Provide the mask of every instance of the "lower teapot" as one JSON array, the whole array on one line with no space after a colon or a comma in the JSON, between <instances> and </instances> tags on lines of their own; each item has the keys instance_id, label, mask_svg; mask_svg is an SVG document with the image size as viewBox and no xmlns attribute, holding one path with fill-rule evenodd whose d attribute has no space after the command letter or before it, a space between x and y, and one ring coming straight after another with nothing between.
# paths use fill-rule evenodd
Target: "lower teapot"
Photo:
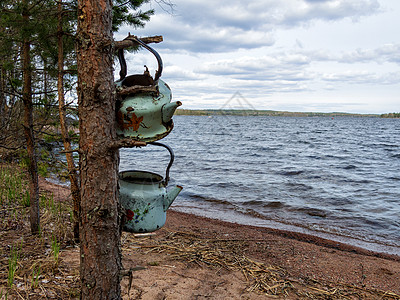
<instances>
[{"instance_id":1,"label":"lower teapot","mask_svg":"<svg viewBox=\"0 0 400 300\"><path fill-rule=\"evenodd\" d=\"M166 221L166 214L167 210L181 191L182 187L178 185L167 187L169 179L169 170L172 164L174 158L172 150L169 146L160 143L154 142L149 144L163 146L169 150L171 157L170 162L167 168L165 180L161 175L152 172L132 170L130 171L124 171L119 173L119 197L122 208L125 214L125 222L123 228L124 231L139 233L153 232L163 227Z\"/></svg>"}]
</instances>

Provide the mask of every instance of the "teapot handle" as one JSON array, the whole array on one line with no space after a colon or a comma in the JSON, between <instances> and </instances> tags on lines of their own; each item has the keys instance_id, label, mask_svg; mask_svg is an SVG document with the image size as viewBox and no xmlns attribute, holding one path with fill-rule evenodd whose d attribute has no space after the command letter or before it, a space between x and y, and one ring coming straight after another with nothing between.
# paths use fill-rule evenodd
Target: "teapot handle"
<instances>
[{"instance_id":1,"label":"teapot handle","mask_svg":"<svg viewBox=\"0 0 400 300\"><path fill-rule=\"evenodd\" d=\"M119 49L118 52L118 59L120 64L120 68L121 68L119 73L120 77L120 81L121 81L126 77L127 73L127 66L126 61L124 55L124 51L123 49Z\"/></svg>"},{"instance_id":2,"label":"teapot handle","mask_svg":"<svg viewBox=\"0 0 400 300\"><path fill-rule=\"evenodd\" d=\"M162 73L163 67L163 63L160 55L153 48L149 46L137 37L130 37L143 47L150 51L156 58L157 60L158 65L158 69L155 74L154 81L155 83L160 78ZM120 76L120 80L123 80L126 76L127 72L127 68L126 61L124 55L124 50L119 48L118 53L118 58L120 63L121 69L119 74Z\"/></svg>"},{"instance_id":3,"label":"teapot handle","mask_svg":"<svg viewBox=\"0 0 400 300\"><path fill-rule=\"evenodd\" d=\"M140 44L140 45L148 50L156 57L158 65L158 69L156 72L154 80L156 82L161 76L163 68L163 63L161 57L156 50L155 50L147 44L145 43L141 40L135 37L136 42Z\"/></svg>"},{"instance_id":4,"label":"teapot handle","mask_svg":"<svg viewBox=\"0 0 400 300\"><path fill-rule=\"evenodd\" d=\"M166 170L166 175L163 183L166 187L170 178L169 177L169 171L174 161L174 153L171 147L165 144L158 142L149 142L148 144L156 145L157 146L161 146L165 148L169 151L170 156L170 160Z\"/></svg>"}]
</instances>

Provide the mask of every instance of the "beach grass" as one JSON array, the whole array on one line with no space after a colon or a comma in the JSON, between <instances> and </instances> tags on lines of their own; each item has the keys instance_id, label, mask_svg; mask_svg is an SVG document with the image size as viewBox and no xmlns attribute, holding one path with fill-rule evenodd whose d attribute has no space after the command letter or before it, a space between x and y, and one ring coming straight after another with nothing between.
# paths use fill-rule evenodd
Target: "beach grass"
<instances>
[{"instance_id":1,"label":"beach grass","mask_svg":"<svg viewBox=\"0 0 400 300\"><path fill-rule=\"evenodd\" d=\"M0 164L0 280L0 299L78 299L80 291L79 270L79 261L71 264L68 256L73 249L76 254L78 250L73 241L71 212L72 203L66 199L62 201L49 191L41 189L40 196L41 231L39 236L31 236L29 229L29 208L27 204L27 185L25 172L17 166ZM241 273L244 283L242 292L273 298L286 299L400 299L399 295L393 292L381 290L361 283L349 283L310 277L302 278L291 275L291 270L279 265L269 264L249 255L247 251L250 243L255 243L267 250L268 239L252 240L247 237L241 238L229 238L225 233L209 238L187 229L180 231L164 228L156 235L138 239L133 234L123 233L121 242L123 254L136 256L140 251L145 256L157 254L148 262L147 267L137 268L138 272L147 268L162 268L171 261L183 262L187 269L201 269L215 275L222 271ZM125 273L133 280L132 270ZM123 295L129 295L130 285L128 290L123 290Z\"/></svg>"},{"instance_id":2,"label":"beach grass","mask_svg":"<svg viewBox=\"0 0 400 300\"><path fill-rule=\"evenodd\" d=\"M13 164L0 164L0 249L0 299L43 299L51 295L59 299L70 299L72 295L79 295L79 277L76 270L71 271L63 262L62 253L65 248L75 245L72 238L71 203L54 200L53 194L45 191L40 191L40 233L36 236L30 235L29 214L29 193L26 173L20 166ZM9 249L7 254L5 249Z\"/></svg>"}]
</instances>

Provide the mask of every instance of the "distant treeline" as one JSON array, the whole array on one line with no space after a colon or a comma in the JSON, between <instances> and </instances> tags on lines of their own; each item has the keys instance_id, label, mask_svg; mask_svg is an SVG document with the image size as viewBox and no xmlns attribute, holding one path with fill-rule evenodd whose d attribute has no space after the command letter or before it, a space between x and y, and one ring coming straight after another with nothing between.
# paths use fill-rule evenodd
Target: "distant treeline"
<instances>
[{"instance_id":1,"label":"distant treeline","mask_svg":"<svg viewBox=\"0 0 400 300\"><path fill-rule=\"evenodd\" d=\"M330 117L341 117L345 116L350 117L390 117L392 118L399 114L394 113L381 115L377 114L361 114L347 113L335 112L329 113L307 112L292 112L284 111L262 110L225 110L211 109L197 110L181 109L176 110L176 115L200 115L204 116L217 115L225 115L248 116L273 116L296 117L315 117L319 116Z\"/></svg>"},{"instance_id":2,"label":"distant treeline","mask_svg":"<svg viewBox=\"0 0 400 300\"><path fill-rule=\"evenodd\" d=\"M380 115L382 118L400 118L400 113L388 113Z\"/></svg>"}]
</instances>

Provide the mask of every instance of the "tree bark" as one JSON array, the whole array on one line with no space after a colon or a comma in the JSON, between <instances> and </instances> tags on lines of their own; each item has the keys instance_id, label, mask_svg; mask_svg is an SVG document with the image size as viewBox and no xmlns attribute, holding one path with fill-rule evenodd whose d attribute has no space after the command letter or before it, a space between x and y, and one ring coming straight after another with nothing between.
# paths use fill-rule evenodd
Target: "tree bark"
<instances>
[{"instance_id":1,"label":"tree bark","mask_svg":"<svg viewBox=\"0 0 400 300\"><path fill-rule=\"evenodd\" d=\"M23 92L24 114L24 130L28 159L29 184L30 188L30 217L31 233L35 234L39 233L40 227L39 195L37 164L37 159L35 151L35 147L33 125L33 114L32 91L32 71L31 67L30 44L29 38L25 36L22 47L23 71ZM29 15L27 11L27 4L25 0L25 4L22 13L23 20L26 25L29 21Z\"/></svg>"},{"instance_id":2,"label":"tree bark","mask_svg":"<svg viewBox=\"0 0 400 300\"><path fill-rule=\"evenodd\" d=\"M73 201L73 209L74 223L73 228L74 238L76 242L79 242L79 222L80 200L80 192L78 176L72 152L71 142L66 121L66 108L64 94L64 60L63 37L62 14L62 0L59 0L58 5L58 32L57 36L58 42L58 79L57 83L59 107L59 114L61 131L65 152L67 162L68 174L70 182L70 188Z\"/></svg>"},{"instance_id":3,"label":"tree bark","mask_svg":"<svg viewBox=\"0 0 400 300\"><path fill-rule=\"evenodd\" d=\"M113 51L112 22L112 0L78 0L78 9L77 52L78 74L78 98L80 125L80 168L81 190L81 213L80 217L81 265L80 269L81 285L81 299L121 299L120 280L121 261L120 244L120 211L117 188L119 155L117 149L109 147L109 143L116 138L115 95L115 89L113 79L113 62L112 55Z\"/></svg>"},{"instance_id":4,"label":"tree bark","mask_svg":"<svg viewBox=\"0 0 400 300\"><path fill-rule=\"evenodd\" d=\"M2 65L0 65L0 135L1 135L3 128L5 124L5 109L6 105L5 88L5 71Z\"/></svg>"}]
</instances>

